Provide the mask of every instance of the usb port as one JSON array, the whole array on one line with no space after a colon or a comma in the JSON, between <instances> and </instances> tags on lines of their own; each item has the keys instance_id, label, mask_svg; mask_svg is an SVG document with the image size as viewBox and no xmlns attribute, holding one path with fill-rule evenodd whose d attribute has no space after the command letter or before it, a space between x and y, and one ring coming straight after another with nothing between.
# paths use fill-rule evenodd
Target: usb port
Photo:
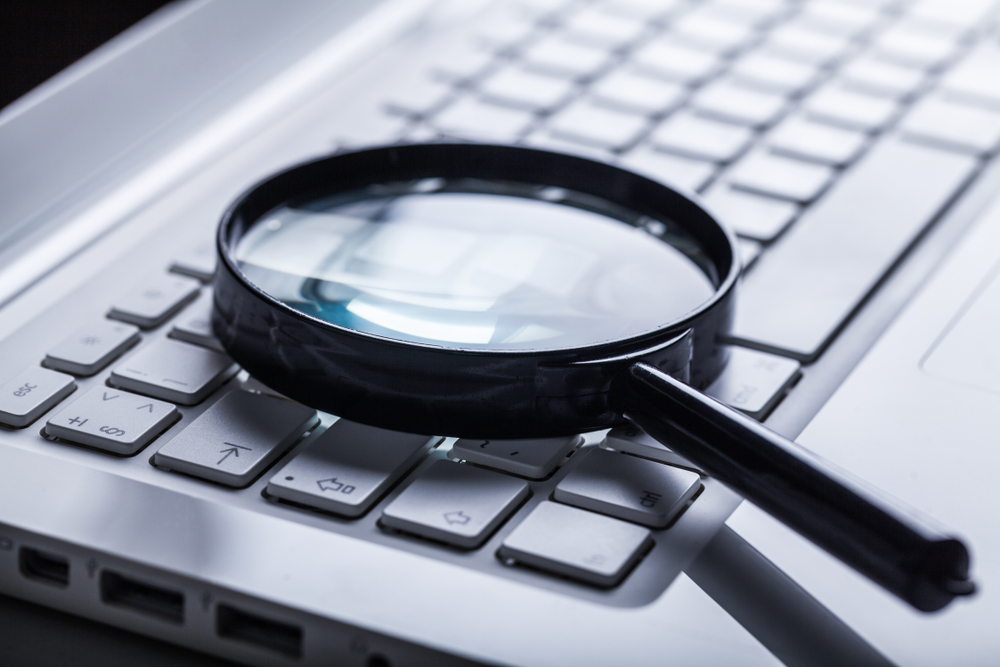
<instances>
[{"instance_id":1,"label":"usb port","mask_svg":"<svg viewBox=\"0 0 1000 667\"><path fill-rule=\"evenodd\" d=\"M302 657L302 631L300 627L268 619L236 609L220 603L217 607L216 629L219 636L246 642L293 657Z\"/></svg>"},{"instance_id":2,"label":"usb port","mask_svg":"<svg viewBox=\"0 0 1000 667\"><path fill-rule=\"evenodd\" d=\"M177 624L184 623L184 593L163 588L129 578L112 571L103 571L100 580L101 600L107 604L127 608Z\"/></svg>"},{"instance_id":3,"label":"usb port","mask_svg":"<svg viewBox=\"0 0 1000 667\"><path fill-rule=\"evenodd\" d=\"M69 560L61 556L40 551L32 548L22 547L19 553L19 565L21 573L27 578L44 582L61 587L66 587L69 582Z\"/></svg>"}]
</instances>

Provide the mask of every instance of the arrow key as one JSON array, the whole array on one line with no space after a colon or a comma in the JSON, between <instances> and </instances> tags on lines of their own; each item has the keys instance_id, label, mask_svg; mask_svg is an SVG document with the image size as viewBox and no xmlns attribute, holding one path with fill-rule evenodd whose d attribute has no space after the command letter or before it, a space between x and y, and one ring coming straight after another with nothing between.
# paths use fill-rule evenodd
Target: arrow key
<instances>
[{"instance_id":1,"label":"arrow key","mask_svg":"<svg viewBox=\"0 0 1000 667\"><path fill-rule=\"evenodd\" d=\"M380 519L381 525L467 549L478 548L505 521L530 494L529 486L525 481L481 468L438 459L386 507Z\"/></svg>"},{"instance_id":2,"label":"arrow key","mask_svg":"<svg viewBox=\"0 0 1000 667\"><path fill-rule=\"evenodd\" d=\"M315 411L302 405L270 396L233 390L196 419L184 430L158 450L153 459L155 465L234 487L245 486L307 432L319 422Z\"/></svg>"}]
</instances>

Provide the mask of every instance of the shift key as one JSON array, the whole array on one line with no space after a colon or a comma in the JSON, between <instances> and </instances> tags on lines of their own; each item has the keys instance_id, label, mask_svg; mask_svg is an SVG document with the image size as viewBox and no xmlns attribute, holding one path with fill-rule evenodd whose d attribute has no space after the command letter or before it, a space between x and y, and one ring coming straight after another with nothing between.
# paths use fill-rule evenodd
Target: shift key
<instances>
[{"instance_id":1,"label":"shift key","mask_svg":"<svg viewBox=\"0 0 1000 667\"><path fill-rule=\"evenodd\" d=\"M731 340L807 362L814 360L883 276L972 176L978 164L977 159L903 141L890 136L861 160L762 257L744 278Z\"/></svg>"},{"instance_id":2,"label":"shift key","mask_svg":"<svg viewBox=\"0 0 1000 667\"><path fill-rule=\"evenodd\" d=\"M155 465L233 487L245 486L319 421L315 411L300 404L261 394L254 394L237 390L226 395L196 419L185 429L156 452L153 461Z\"/></svg>"}]
</instances>

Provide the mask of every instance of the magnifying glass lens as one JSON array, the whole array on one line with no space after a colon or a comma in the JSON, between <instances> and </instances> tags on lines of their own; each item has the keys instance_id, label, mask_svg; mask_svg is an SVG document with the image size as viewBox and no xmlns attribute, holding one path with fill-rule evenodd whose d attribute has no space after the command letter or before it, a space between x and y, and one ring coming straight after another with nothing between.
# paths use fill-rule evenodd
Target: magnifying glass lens
<instances>
[{"instance_id":1,"label":"magnifying glass lens","mask_svg":"<svg viewBox=\"0 0 1000 667\"><path fill-rule=\"evenodd\" d=\"M246 278L268 295L305 314L339 326L384 337L451 348L491 350L539 350L577 347L627 338L653 331L698 309L715 295L720 283L713 264L693 237L669 220L655 220L599 198L559 188L480 180L435 178L409 182L381 184L279 207L256 222L236 244L234 258Z\"/></svg>"}]
</instances>

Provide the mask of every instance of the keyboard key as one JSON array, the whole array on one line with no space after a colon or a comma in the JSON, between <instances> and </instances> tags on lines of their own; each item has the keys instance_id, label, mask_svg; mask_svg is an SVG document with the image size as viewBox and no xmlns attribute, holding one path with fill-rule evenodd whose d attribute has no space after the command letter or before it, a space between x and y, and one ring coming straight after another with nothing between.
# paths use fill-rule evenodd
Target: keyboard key
<instances>
[{"instance_id":1,"label":"keyboard key","mask_svg":"<svg viewBox=\"0 0 1000 667\"><path fill-rule=\"evenodd\" d=\"M141 350L114 369L109 379L110 385L183 405L194 405L202 401L238 372L239 367L225 354L179 341L165 339L156 342Z\"/></svg>"},{"instance_id":2,"label":"keyboard key","mask_svg":"<svg viewBox=\"0 0 1000 667\"><path fill-rule=\"evenodd\" d=\"M513 440L458 439L448 455L454 459L467 461L532 479L541 479L551 474L566 456L583 442L582 436L570 436L553 438Z\"/></svg>"},{"instance_id":3,"label":"keyboard key","mask_svg":"<svg viewBox=\"0 0 1000 667\"><path fill-rule=\"evenodd\" d=\"M717 168L714 163L669 154L646 147L641 147L626 154L619 162L620 166L672 186L691 191L700 191L715 175Z\"/></svg>"},{"instance_id":4,"label":"keyboard key","mask_svg":"<svg viewBox=\"0 0 1000 667\"><path fill-rule=\"evenodd\" d=\"M634 52L631 57L639 71L686 84L698 84L714 76L722 68L723 60L715 53L701 52L661 40L654 40Z\"/></svg>"},{"instance_id":5,"label":"keyboard key","mask_svg":"<svg viewBox=\"0 0 1000 667\"><path fill-rule=\"evenodd\" d=\"M695 466L685 459L632 424L625 424L611 429L600 444L600 447L626 453L664 463L696 470Z\"/></svg>"},{"instance_id":6,"label":"keyboard key","mask_svg":"<svg viewBox=\"0 0 1000 667\"><path fill-rule=\"evenodd\" d=\"M752 127L759 127L771 124L783 115L788 103L784 96L756 90L739 85L727 80L717 80L700 89L692 98L690 104L703 115L717 118L729 122Z\"/></svg>"},{"instance_id":7,"label":"keyboard key","mask_svg":"<svg viewBox=\"0 0 1000 667\"><path fill-rule=\"evenodd\" d=\"M627 114L598 106L589 100L581 100L568 107L551 118L547 126L552 135L566 139L573 140L612 150L620 149L633 143L644 132L648 125L647 120L642 116Z\"/></svg>"},{"instance_id":8,"label":"keyboard key","mask_svg":"<svg viewBox=\"0 0 1000 667\"><path fill-rule=\"evenodd\" d=\"M775 152L795 158L818 162L840 167L847 165L858 157L868 142L869 136L859 132L813 122L799 116L795 116L786 120L769 133L764 142Z\"/></svg>"},{"instance_id":9,"label":"keyboard key","mask_svg":"<svg viewBox=\"0 0 1000 667\"><path fill-rule=\"evenodd\" d=\"M770 241L783 231L799 212L799 206L791 202L753 194L737 190L725 183L720 183L708 191L704 200L709 209L725 224L729 225L737 234L766 242Z\"/></svg>"},{"instance_id":10,"label":"keyboard key","mask_svg":"<svg viewBox=\"0 0 1000 667\"><path fill-rule=\"evenodd\" d=\"M505 538L498 552L499 557L598 586L611 587L619 584L653 544L649 529L587 511L544 500Z\"/></svg>"},{"instance_id":11,"label":"keyboard key","mask_svg":"<svg viewBox=\"0 0 1000 667\"><path fill-rule=\"evenodd\" d=\"M952 0L918 0L909 8L908 15L926 25L932 25L936 27L947 26L960 31L977 25L982 19L987 19L996 6L995 0L967 0L963 2L956 2Z\"/></svg>"},{"instance_id":12,"label":"keyboard key","mask_svg":"<svg viewBox=\"0 0 1000 667\"><path fill-rule=\"evenodd\" d=\"M803 29L838 36L852 38L867 32L883 20L883 16L877 7L833 2L812 2L803 6L802 11L792 19L789 23Z\"/></svg>"},{"instance_id":13,"label":"keyboard key","mask_svg":"<svg viewBox=\"0 0 1000 667\"><path fill-rule=\"evenodd\" d=\"M761 151L757 151L745 157L730 171L725 176L726 181L736 188L759 194L781 198L800 203L808 203L820 195L833 180L834 170L824 165L812 164L786 158Z\"/></svg>"},{"instance_id":14,"label":"keyboard key","mask_svg":"<svg viewBox=\"0 0 1000 667\"><path fill-rule=\"evenodd\" d=\"M977 102L989 108L1000 109L1000 78L996 74L1000 69L1000 44L986 43L976 49L942 77L941 88L950 94Z\"/></svg>"},{"instance_id":15,"label":"keyboard key","mask_svg":"<svg viewBox=\"0 0 1000 667\"><path fill-rule=\"evenodd\" d=\"M133 325L105 320L100 320L81 329L58 345L46 355L43 364L49 368L79 376L89 376L98 372L140 340L139 329Z\"/></svg>"},{"instance_id":16,"label":"keyboard key","mask_svg":"<svg viewBox=\"0 0 1000 667\"><path fill-rule=\"evenodd\" d=\"M412 121L405 117L376 112L366 114L362 117L353 117L352 122L337 127L337 134L332 137L332 143L337 150L350 150L360 148L394 143L406 134Z\"/></svg>"},{"instance_id":17,"label":"keyboard key","mask_svg":"<svg viewBox=\"0 0 1000 667\"><path fill-rule=\"evenodd\" d=\"M608 66L611 61L611 54L605 49L572 42L562 37L548 37L528 47L521 55L527 67L550 75L574 79L587 79L593 77Z\"/></svg>"},{"instance_id":18,"label":"keyboard key","mask_svg":"<svg viewBox=\"0 0 1000 667\"><path fill-rule=\"evenodd\" d=\"M754 27L763 27L787 12L788 6L783 0L710 0L692 8L689 15L699 15L712 20Z\"/></svg>"},{"instance_id":19,"label":"keyboard key","mask_svg":"<svg viewBox=\"0 0 1000 667\"><path fill-rule=\"evenodd\" d=\"M908 96L916 92L927 78L923 70L903 66L879 60L869 55L863 55L846 64L838 73L842 80L850 87L871 94L899 98Z\"/></svg>"},{"instance_id":20,"label":"keyboard key","mask_svg":"<svg viewBox=\"0 0 1000 667\"><path fill-rule=\"evenodd\" d=\"M534 122L534 118L530 113L485 103L471 98L463 98L448 107L431 120L431 124L439 131L449 136L505 143L513 143L525 133Z\"/></svg>"},{"instance_id":21,"label":"keyboard key","mask_svg":"<svg viewBox=\"0 0 1000 667\"><path fill-rule=\"evenodd\" d=\"M729 359L720 376L705 390L705 394L731 407L742 411L758 420L762 419L777 403L799 376L800 363L794 360L740 347L731 347Z\"/></svg>"},{"instance_id":22,"label":"keyboard key","mask_svg":"<svg viewBox=\"0 0 1000 667\"><path fill-rule=\"evenodd\" d=\"M108 315L109 318L136 325L143 329L152 329L160 326L187 304L198 296L201 286L199 281L185 277L165 274L147 282L143 287L127 294L117 300Z\"/></svg>"},{"instance_id":23,"label":"keyboard key","mask_svg":"<svg viewBox=\"0 0 1000 667\"><path fill-rule=\"evenodd\" d=\"M489 68L494 63L494 54L478 45L471 43L460 43L447 46L442 54L436 58L434 63L430 67L430 71L433 76L442 80L458 83L465 83L477 77Z\"/></svg>"},{"instance_id":24,"label":"keyboard key","mask_svg":"<svg viewBox=\"0 0 1000 667\"><path fill-rule=\"evenodd\" d=\"M747 85L771 92L789 95L798 93L810 86L820 72L815 65L797 62L765 53L753 52L740 57L729 71L731 77Z\"/></svg>"},{"instance_id":25,"label":"keyboard key","mask_svg":"<svg viewBox=\"0 0 1000 667\"><path fill-rule=\"evenodd\" d=\"M315 411L302 405L265 395L233 390L213 405L157 451L153 463L158 466L234 487L246 486L265 468L319 422Z\"/></svg>"},{"instance_id":26,"label":"keyboard key","mask_svg":"<svg viewBox=\"0 0 1000 667\"><path fill-rule=\"evenodd\" d=\"M950 153L888 137L876 146L839 180L835 187L769 249L743 281L732 338L807 362L815 358L843 323L922 230L931 222L975 171L978 163L972 156ZM845 265L851 265L851 271L843 271Z\"/></svg>"},{"instance_id":27,"label":"keyboard key","mask_svg":"<svg viewBox=\"0 0 1000 667\"><path fill-rule=\"evenodd\" d=\"M920 101L904 118L901 125L904 136L934 144L947 149L984 156L992 153L1000 147L1000 109L995 111L956 103L940 97L931 97Z\"/></svg>"},{"instance_id":28,"label":"keyboard key","mask_svg":"<svg viewBox=\"0 0 1000 667\"><path fill-rule=\"evenodd\" d=\"M446 83L423 77L415 76L393 86L391 91L385 102L385 107L388 111L408 116L424 116L433 112L443 105L453 92L452 86Z\"/></svg>"},{"instance_id":29,"label":"keyboard key","mask_svg":"<svg viewBox=\"0 0 1000 667\"><path fill-rule=\"evenodd\" d=\"M393 485L420 460L439 439L375 428L341 419L335 423L273 476L267 486L268 493L273 496L348 517L362 516Z\"/></svg>"},{"instance_id":30,"label":"keyboard key","mask_svg":"<svg viewBox=\"0 0 1000 667\"><path fill-rule=\"evenodd\" d=\"M841 85L833 85L822 88L805 99L803 107L807 116L817 121L857 130L871 132L882 129L897 114L899 107L895 100L878 97L847 89Z\"/></svg>"},{"instance_id":31,"label":"keyboard key","mask_svg":"<svg viewBox=\"0 0 1000 667\"><path fill-rule=\"evenodd\" d=\"M607 12L646 21L657 22L669 15L675 13L680 9L686 7L686 2L682 0L607 0L604 4Z\"/></svg>"},{"instance_id":32,"label":"keyboard key","mask_svg":"<svg viewBox=\"0 0 1000 667\"><path fill-rule=\"evenodd\" d=\"M675 83L644 76L628 69L618 69L600 80L589 89L590 95L602 105L635 113L650 114L664 114L676 108L687 97L688 89Z\"/></svg>"},{"instance_id":33,"label":"keyboard key","mask_svg":"<svg viewBox=\"0 0 1000 667\"><path fill-rule=\"evenodd\" d=\"M381 525L467 549L480 547L490 536L530 494L529 486L525 481L480 468L439 459L429 467L387 506L380 519Z\"/></svg>"},{"instance_id":34,"label":"keyboard key","mask_svg":"<svg viewBox=\"0 0 1000 667\"><path fill-rule=\"evenodd\" d=\"M214 243L206 242L196 247L179 259L173 262L169 268L169 272L197 279L203 283L209 283L213 278L215 273L217 257Z\"/></svg>"},{"instance_id":35,"label":"keyboard key","mask_svg":"<svg viewBox=\"0 0 1000 667\"><path fill-rule=\"evenodd\" d=\"M95 387L49 419L45 427L45 433L49 436L123 455L132 455L144 447L152 440L181 417L177 408L171 404L106 387Z\"/></svg>"},{"instance_id":36,"label":"keyboard key","mask_svg":"<svg viewBox=\"0 0 1000 667\"><path fill-rule=\"evenodd\" d=\"M26 427L77 389L73 377L54 371L34 366L26 369L0 386L0 424L16 428Z\"/></svg>"},{"instance_id":37,"label":"keyboard key","mask_svg":"<svg viewBox=\"0 0 1000 667\"><path fill-rule=\"evenodd\" d=\"M696 116L688 112L682 111L673 115L654 129L649 138L652 144L667 151L713 162L727 162L734 159L743 152L752 140L753 134L750 129L717 122Z\"/></svg>"},{"instance_id":38,"label":"keyboard key","mask_svg":"<svg viewBox=\"0 0 1000 667\"><path fill-rule=\"evenodd\" d=\"M668 36L673 41L688 44L695 47L720 53L728 53L732 52L748 43L757 33L751 25L719 20L713 17L693 12L683 16L671 24Z\"/></svg>"},{"instance_id":39,"label":"keyboard key","mask_svg":"<svg viewBox=\"0 0 1000 667\"><path fill-rule=\"evenodd\" d=\"M700 476L695 472L599 448L591 448L582 452L570 471L557 485L552 497L557 501L602 514L654 528L663 528L672 522L701 488Z\"/></svg>"},{"instance_id":40,"label":"keyboard key","mask_svg":"<svg viewBox=\"0 0 1000 667\"><path fill-rule=\"evenodd\" d=\"M518 68L503 68L484 80L479 86L479 90L484 98L496 103L528 110L548 111L564 103L575 92L576 86L571 81L538 74Z\"/></svg>"},{"instance_id":41,"label":"keyboard key","mask_svg":"<svg viewBox=\"0 0 1000 667\"><path fill-rule=\"evenodd\" d=\"M211 315L213 306L211 293L207 293L181 313L168 335L171 338L218 351L224 352L222 345L214 335L211 326Z\"/></svg>"},{"instance_id":42,"label":"keyboard key","mask_svg":"<svg viewBox=\"0 0 1000 667\"><path fill-rule=\"evenodd\" d=\"M760 51L798 62L822 66L829 65L850 52L852 45L851 41L843 36L826 35L794 25L787 25L773 29L760 47Z\"/></svg>"},{"instance_id":43,"label":"keyboard key","mask_svg":"<svg viewBox=\"0 0 1000 667\"><path fill-rule=\"evenodd\" d=\"M599 7L590 7L578 12L572 16L563 24L562 29L572 40L607 48L618 48L635 40L646 31L646 25L641 21L618 14L610 13Z\"/></svg>"},{"instance_id":44,"label":"keyboard key","mask_svg":"<svg viewBox=\"0 0 1000 667\"><path fill-rule=\"evenodd\" d=\"M876 37L871 47L873 53L881 58L904 65L928 69L937 67L945 63L955 54L957 45L952 39L917 31L904 25L898 25L889 28Z\"/></svg>"}]
</instances>

